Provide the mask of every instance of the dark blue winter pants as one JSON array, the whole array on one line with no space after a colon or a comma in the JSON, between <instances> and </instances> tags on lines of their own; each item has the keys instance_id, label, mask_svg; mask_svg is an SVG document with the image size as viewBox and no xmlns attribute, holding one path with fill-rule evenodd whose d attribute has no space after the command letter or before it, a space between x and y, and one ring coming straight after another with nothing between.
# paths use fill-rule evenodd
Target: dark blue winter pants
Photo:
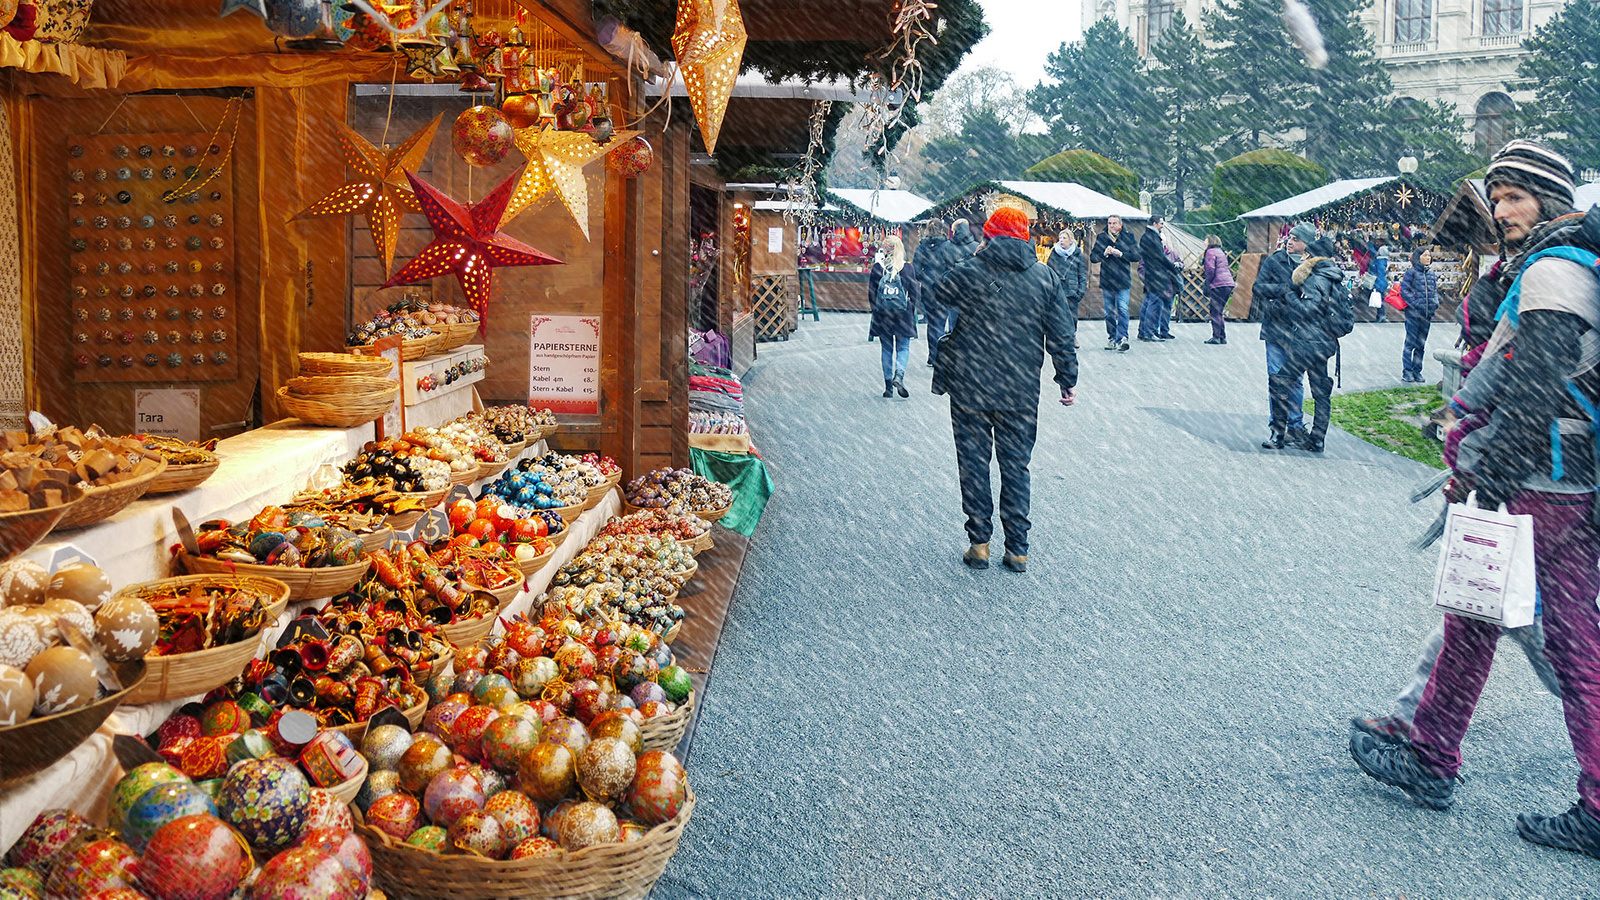
<instances>
[{"instance_id":1,"label":"dark blue winter pants","mask_svg":"<svg viewBox=\"0 0 1600 900\"><path fill-rule=\"evenodd\" d=\"M959 407L952 403L951 413L967 534L971 544L987 544L992 536L994 506L991 488L991 457L998 460L1001 481L1000 514L1007 554L1024 557L1028 552L1030 489L1029 465L1037 434L1037 409L1017 410L975 410Z\"/></svg>"}]
</instances>

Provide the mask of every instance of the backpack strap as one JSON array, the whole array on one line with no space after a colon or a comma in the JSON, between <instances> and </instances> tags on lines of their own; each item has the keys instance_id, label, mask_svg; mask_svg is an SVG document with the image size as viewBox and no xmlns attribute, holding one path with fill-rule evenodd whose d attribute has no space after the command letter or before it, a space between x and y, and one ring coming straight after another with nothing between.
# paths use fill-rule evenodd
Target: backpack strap
<instances>
[{"instance_id":1,"label":"backpack strap","mask_svg":"<svg viewBox=\"0 0 1600 900\"><path fill-rule=\"evenodd\" d=\"M1590 269L1593 274L1600 278L1600 256L1586 249L1570 246L1558 246L1544 249L1532 254L1520 268L1495 316L1497 321L1507 319L1513 328L1518 324L1522 279L1523 275L1534 262L1549 257L1564 259L1578 263Z\"/></svg>"}]
</instances>

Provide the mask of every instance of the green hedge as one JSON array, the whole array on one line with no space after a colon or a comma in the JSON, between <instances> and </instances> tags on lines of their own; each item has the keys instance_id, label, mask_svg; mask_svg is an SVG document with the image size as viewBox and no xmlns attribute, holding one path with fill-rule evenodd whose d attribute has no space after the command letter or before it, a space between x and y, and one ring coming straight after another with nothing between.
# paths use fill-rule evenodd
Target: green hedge
<instances>
[{"instance_id":1,"label":"green hedge","mask_svg":"<svg viewBox=\"0 0 1600 900\"><path fill-rule=\"evenodd\" d=\"M1139 179L1136 173L1110 159L1088 150L1079 149L1061 152L1044 160L1025 170L1023 180L1045 182L1073 182L1113 197L1132 206L1139 206Z\"/></svg>"},{"instance_id":2,"label":"green hedge","mask_svg":"<svg viewBox=\"0 0 1600 900\"><path fill-rule=\"evenodd\" d=\"M1278 149L1261 149L1242 154L1217 165L1213 173L1212 207L1218 219L1230 219L1243 213L1324 185L1328 183L1328 173L1323 167L1303 157Z\"/></svg>"}]
</instances>

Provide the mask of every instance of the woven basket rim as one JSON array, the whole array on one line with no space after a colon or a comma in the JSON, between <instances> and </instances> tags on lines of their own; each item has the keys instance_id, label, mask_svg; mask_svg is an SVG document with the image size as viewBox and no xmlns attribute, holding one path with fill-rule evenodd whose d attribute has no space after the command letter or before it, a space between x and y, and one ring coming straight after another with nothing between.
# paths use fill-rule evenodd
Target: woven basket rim
<instances>
[{"instance_id":1,"label":"woven basket rim","mask_svg":"<svg viewBox=\"0 0 1600 900\"><path fill-rule=\"evenodd\" d=\"M114 515L144 495L151 483L166 472L168 464L164 458L160 458L156 469L144 475L109 485L82 488L84 503L76 505L57 523L56 528L65 529L88 527ZM80 522L79 517L87 520Z\"/></svg>"},{"instance_id":2,"label":"woven basket rim","mask_svg":"<svg viewBox=\"0 0 1600 900\"><path fill-rule=\"evenodd\" d=\"M321 596L332 596L358 582L371 565L370 559L364 557L356 563L340 566L311 568L271 566L259 563L242 563L208 557L195 557L185 550L180 551L180 558L184 566L192 574L230 575L237 574L274 578L289 586L291 600L317 599ZM307 593L319 581L346 585L325 595L314 596ZM197 562L216 571L196 573L191 566Z\"/></svg>"},{"instance_id":3,"label":"woven basket rim","mask_svg":"<svg viewBox=\"0 0 1600 900\"><path fill-rule=\"evenodd\" d=\"M323 789L334 795L341 803L348 805L353 802L370 771L370 765L364 756L356 754L361 763L359 773L346 781Z\"/></svg>"},{"instance_id":4,"label":"woven basket rim","mask_svg":"<svg viewBox=\"0 0 1600 900\"><path fill-rule=\"evenodd\" d=\"M313 398L325 396L361 396L385 392L399 385L398 380L378 376L359 374L329 374L325 375L301 375L287 380L284 386L289 389L291 395L300 398ZM324 391L310 389L326 386L334 388Z\"/></svg>"}]
</instances>

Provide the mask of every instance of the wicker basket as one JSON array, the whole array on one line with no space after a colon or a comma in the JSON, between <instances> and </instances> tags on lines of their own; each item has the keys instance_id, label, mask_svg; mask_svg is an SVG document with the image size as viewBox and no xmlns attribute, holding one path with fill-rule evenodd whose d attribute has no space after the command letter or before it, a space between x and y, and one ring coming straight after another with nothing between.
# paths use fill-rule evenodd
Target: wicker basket
<instances>
[{"instance_id":1,"label":"wicker basket","mask_svg":"<svg viewBox=\"0 0 1600 900\"><path fill-rule=\"evenodd\" d=\"M529 442L526 438L522 441L505 444L505 448L508 458L513 461L516 461L527 447Z\"/></svg>"},{"instance_id":2,"label":"wicker basket","mask_svg":"<svg viewBox=\"0 0 1600 900\"><path fill-rule=\"evenodd\" d=\"M707 511L696 511L694 515L709 523L714 523L722 519L731 509L731 502L730 505L717 510Z\"/></svg>"},{"instance_id":3,"label":"wicker basket","mask_svg":"<svg viewBox=\"0 0 1600 900\"><path fill-rule=\"evenodd\" d=\"M608 482L589 489L587 501L584 508L587 510L592 509L599 505L609 493L613 490L613 486Z\"/></svg>"},{"instance_id":4,"label":"wicker basket","mask_svg":"<svg viewBox=\"0 0 1600 900\"><path fill-rule=\"evenodd\" d=\"M486 900L617 900L646 897L664 872L693 813L696 799L691 788L683 806L675 818L651 829L639 841L598 845L553 856L502 861L461 854L443 855L403 843L365 823L358 809L351 808L358 832L366 841L372 858L374 882L394 900L458 900L465 897Z\"/></svg>"},{"instance_id":5,"label":"wicker basket","mask_svg":"<svg viewBox=\"0 0 1600 900\"><path fill-rule=\"evenodd\" d=\"M508 468L513 463L514 457L509 456L506 460L499 462L479 461L478 479L483 480L492 479L498 476Z\"/></svg>"},{"instance_id":6,"label":"wicker basket","mask_svg":"<svg viewBox=\"0 0 1600 900\"><path fill-rule=\"evenodd\" d=\"M357 563L343 566L314 568L297 568L241 563L194 556L182 551L178 557L187 572L198 575L252 575L275 579L285 583L290 589L289 601L293 602L330 597L352 588L367 571L371 560L363 559Z\"/></svg>"},{"instance_id":7,"label":"wicker basket","mask_svg":"<svg viewBox=\"0 0 1600 900\"><path fill-rule=\"evenodd\" d=\"M550 541L554 547L559 548L565 541L570 533L570 528L564 528L558 533L546 535L546 539Z\"/></svg>"},{"instance_id":8,"label":"wicker basket","mask_svg":"<svg viewBox=\"0 0 1600 900\"><path fill-rule=\"evenodd\" d=\"M440 351L451 351L470 343L478 336L479 322L465 322L452 324L436 324L428 326L443 336Z\"/></svg>"},{"instance_id":9,"label":"wicker basket","mask_svg":"<svg viewBox=\"0 0 1600 900\"><path fill-rule=\"evenodd\" d=\"M673 712L668 715L645 719L639 724L645 750L659 750L675 751L693 718L696 696L692 689L687 699Z\"/></svg>"},{"instance_id":10,"label":"wicker basket","mask_svg":"<svg viewBox=\"0 0 1600 900\"><path fill-rule=\"evenodd\" d=\"M68 494L72 496L66 503L53 507L0 513L0 562L6 562L25 552L47 536L74 506L82 501L82 491L75 486L69 486Z\"/></svg>"},{"instance_id":11,"label":"wicker basket","mask_svg":"<svg viewBox=\"0 0 1600 900\"><path fill-rule=\"evenodd\" d=\"M256 636L220 647L169 656L147 655L148 675L139 688L130 692L125 702L137 704L201 695L230 681L244 669L245 664L259 652L271 625L286 608L290 598L290 586L278 578L249 575L220 577L205 574L173 577L129 586L117 592L116 597L135 596L152 588L223 584L250 588L273 598L266 608L268 625Z\"/></svg>"},{"instance_id":12,"label":"wicker basket","mask_svg":"<svg viewBox=\"0 0 1600 900\"><path fill-rule=\"evenodd\" d=\"M167 469L151 482L145 491L145 495L178 492L193 489L206 481L216 471L221 462L214 455L210 461L201 463L181 465L173 465L169 463Z\"/></svg>"},{"instance_id":13,"label":"wicker basket","mask_svg":"<svg viewBox=\"0 0 1600 900\"><path fill-rule=\"evenodd\" d=\"M430 510L442 503L451 490L452 485L446 487L423 492L420 496L420 498L426 506L424 507Z\"/></svg>"},{"instance_id":14,"label":"wicker basket","mask_svg":"<svg viewBox=\"0 0 1600 900\"><path fill-rule=\"evenodd\" d=\"M419 521L426 514L426 510L413 510L405 512L392 514L384 518L384 524L390 528L392 533L409 529Z\"/></svg>"},{"instance_id":15,"label":"wicker basket","mask_svg":"<svg viewBox=\"0 0 1600 900\"><path fill-rule=\"evenodd\" d=\"M361 375L346 375L328 376L316 375L291 378L284 384L295 397L315 399L328 396L369 394L385 390L398 383L393 379Z\"/></svg>"},{"instance_id":16,"label":"wicker basket","mask_svg":"<svg viewBox=\"0 0 1600 900\"><path fill-rule=\"evenodd\" d=\"M336 797L345 805L352 803L368 775L369 766L365 758L358 755L361 763L359 773L346 781L326 789Z\"/></svg>"},{"instance_id":17,"label":"wicker basket","mask_svg":"<svg viewBox=\"0 0 1600 900\"><path fill-rule=\"evenodd\" d=\"M362 721L339 726L331 727L325 730L342 732L358 746L361 738L368 725L368 721ZM429 704L425 701L402 711L414 729L419 726L427 710Z\"/></svg>"},{"instance_id":18,"label":"wicker basket","mask_svg":"<svg viewBox=\"0 0 1600 900\"><path fill-rule=\"evenodd\" d=\"M443 339L440 334L435 333L423 338L403 340L401 346L401 361L414 361L439 352L443 344ZM362 346L346 346L348 353L359 354L376 355L371 344Z\"/></svg>"},{"instance_id":19,"label":"wicker basket","mask_svg":"<svg viewBox=\"0 0 1600 900\"><path fill-rule=\"evenodd\" d=\"M494 612L462 620L438 627L440 632L451 644L459 647L470 646L491 632L498 616L498 610Z\"/></svg>"},{"instance_id":20,"label":"wicker basket","mask_svg":"<svg viewBox=\"0 0 1600 900\"><path fill-rule=\"evenodd\" d=\"M457 472L458 471L452 471L450 479L452 485L470 485L479 479L481 468L476 466L474 468Z\"/></svg>"},{"instance_id":21,"label":"wicker basket","mask_svg":"<svg viewBox=\"0 0 1600 900\"><path fill-rule=\"evenodd\" d=\"M494 595L498 601L497 611L502 610L520 594L526 588L526 575L520 580L502 587L493 589L487 588L482 589Z\"/></svg>"},{"instance_id":22,"label":"wicker basket","mask_svg":"<svg viewBox=\"0 0 1600 900\"><path fill-rule=\"evenodd\" d=\"M78 745L94 734L131 691L137 690L145 678L146 666L143 660L116 664L116 672L125 689L77 710L31 719L14 726L0 728L0 790L9 787L44 770L73 751Z\"/></svg>"},{"instance_id":23,"label":"wicker basket","mask_svg":"<svg viewBox=\"0 0 1600 900\"><path fill-rule=\"evenodd\" d=\"M353 376L384 377L389 374L394 364L386 358L373 355L359 355L350 353L303 352L298 354L300 374L306 376Z\"/></svg>"},{"instance_id":24,"label":"wicker basket","mask_svg":"<svg viewBox=\"0 0 1600 900\"><path fill-rule=\"evenodd\" d=\"M374 421L390 409L399 393L399 384L396 380L384 379L391 386L383 390L364 394L334 395L320 395L314 399L290 393L287 387L279 388L276 395L281 406L288 414L308 424L329 427L351 428Z\"/></svg>"},{"instance_id":25,"label":"wicker basket","mask_svg":"<svg viewBox=\"0 0 1600 900\"><path fill-rule=\"evenodd\" d=\"M167 461L160 459L156 469L141 476L106 486L85 488L83 501L69 505L66 513L56 525L56 530L65 530L93 525L116 514L143 495L152 483L167 470Z\"/></svg>"},{"instance_id":26,"label":"wicker basket","mask_svg":"<svg viewBox=\"0 0 1600 900\"><path fill-rule=\"evenodd\" d=\"M525 578L530 577L540 570L553 558L556 548L552 545L551 549L542 554L527 560L518 560L516 564L523 574Z\"/></svg>"},{"instance_id":27,"label":"wicker basket","mask_svg":"<svg viewBox=\"0 0 1600 900\"><path fill-rule=\"evenodd\" d=\"M565 523L569 526L578 519L587 508L586 502L581 502L570 505L552 508L553 511L559 514Z\"/></svg>"},{"instance_id":28,"label":"wicker basket","mask_svg":"<svg viewBox=\"0 0 1600 900\"><path fill-rule=\"evenodd\" d=\"M682 622L680 621L675 623L670 629L661 636L661 642L671 645L675 641L681 632L682 626Z\"/></svg>"},{"instance_id":29,"label":"wicker basket","mask_svg":"<svg viewBox=\"0 0 1600 900\"><path fill-rule=\"evenodd\" d=\"M680 541L697 555L708 551L714 547L714 541L710 530L709 529L698 537L685 541Z\"/></svg>"},{"instance_id":30,"label":"wicker basket","mask_svg":"<svg viewBox=\"0 0 1600 900\"><path fill-rule=\"evenodd\" d=\"M394 528L386 520L383 524L369 533L360 535L363 542L363 551L367 553L377 550L386 548L394 538Z\"/></svg>"},{"instance_id":31,"label":"wicker basket","mask_svg":"<svg viewBox=\"0 0 1600 900\"><path fill-rule=\"evenodd\" d=\"M691 567L680 572L676 572L668 573L667 577L680 589L698 573L699 569L698 562L695 562Z\"/></svg>"}]
</instances>

